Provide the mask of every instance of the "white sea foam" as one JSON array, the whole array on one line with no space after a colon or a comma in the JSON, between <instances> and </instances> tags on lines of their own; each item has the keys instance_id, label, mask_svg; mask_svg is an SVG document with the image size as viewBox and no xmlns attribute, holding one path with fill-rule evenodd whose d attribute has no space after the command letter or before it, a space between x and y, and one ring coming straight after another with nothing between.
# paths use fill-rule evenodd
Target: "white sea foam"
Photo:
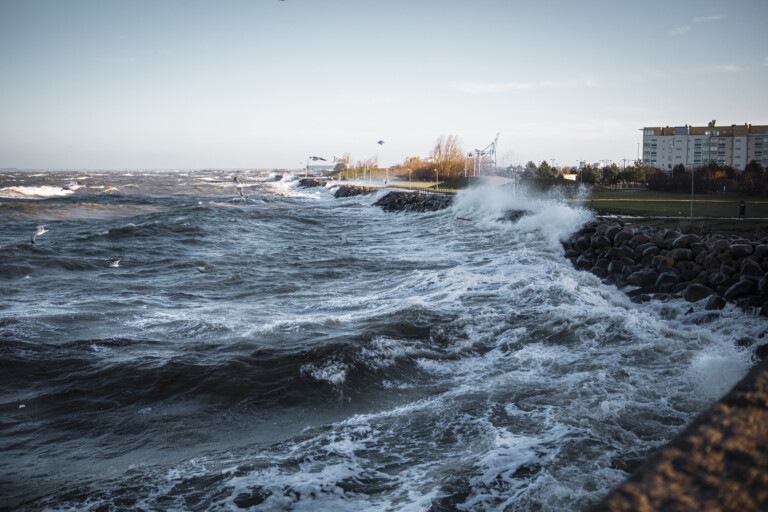
<instances>
[{"instance_id":1,"label":"white sea foam","mask_svg":"<svg viewBox=\"0 0 768 512\"><path fill-rule=\"evenodd\" d=\"M0 197L7 198L43 199L53 197L60 197L70 195L75 191L63 189L59 186L42 185L40 186L16 186L0 188Z\"/></svg>"},{"instance_id":2,"label":"white sea foam","mask_svg":"<svg viewBox=\"0 0 768 512\"><path fill-rule=\"evenodd\" d=\"M695 384L696 390L701 396L711 400L716 400L721 398L739 381L752 365L751 354L745 350L737 350L735 346L728 345L721 347L716 353L704 352L696 354L690 364L688 373Z\"/></svg>"}]
</instances>

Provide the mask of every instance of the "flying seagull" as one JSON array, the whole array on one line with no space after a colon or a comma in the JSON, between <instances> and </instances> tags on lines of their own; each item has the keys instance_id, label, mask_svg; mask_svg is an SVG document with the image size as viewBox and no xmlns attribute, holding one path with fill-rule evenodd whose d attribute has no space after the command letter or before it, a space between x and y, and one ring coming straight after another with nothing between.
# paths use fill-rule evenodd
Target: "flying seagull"
<instances>
[{"instance_id":1,"label":"flying seagull","mask_svg":"<svg viewBox=\"0 0 768 512\"><path fill-rule=\"evenodd\" d=\"M50 230L46 230L44 225L40 225L42 226L38 226L36 231L31 237L31 244L35 245L35 237L43 234L49 231Z\"/></svg>"},{"instance_id":2,"label":"flying seagull","mask_svg":"<svg viewBox=\"0 0 768 512\"><path fill-rule=\"evenodd\" d=\"M378 146L379 145L382 145L386 142L382 140L378 140L380 141L377 141Z\"/></svg>"},{"instance_id":3,"label":"flying seagull","mask_svg":"<svg viewBox=\"0 0 768 512\"><path fill-rule=\"evenodd\" d=\"M113 267L114 268L121 266L119 265L120 259L116 260L109 263L109 267Z\"/></svg>"}]
</instances>

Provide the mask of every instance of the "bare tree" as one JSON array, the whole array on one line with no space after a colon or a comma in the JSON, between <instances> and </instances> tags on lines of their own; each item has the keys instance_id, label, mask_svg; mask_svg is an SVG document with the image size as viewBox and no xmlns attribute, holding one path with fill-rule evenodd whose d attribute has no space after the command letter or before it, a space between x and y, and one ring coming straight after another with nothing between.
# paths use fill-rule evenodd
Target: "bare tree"
<instances>
[{"instance_id":1,"label":"bare tree","mask_svg":"<svg viewBox=\"0 0 768 512\"><path fill-rule=\"evenodd\" d=\"M464 167L464 152L459 145L458 137L454 135L445 136L441 135L437 140L431 155L434 167L438 171L439 175L449 179L457 177L463 173Z\"/></svg>"}]
</instances>

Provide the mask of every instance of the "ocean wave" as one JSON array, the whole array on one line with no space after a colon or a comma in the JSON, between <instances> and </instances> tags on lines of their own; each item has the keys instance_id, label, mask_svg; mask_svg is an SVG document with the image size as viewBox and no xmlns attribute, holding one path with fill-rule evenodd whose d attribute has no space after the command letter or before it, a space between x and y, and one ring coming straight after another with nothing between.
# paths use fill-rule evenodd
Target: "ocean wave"
<instances>
[{"instance_id":1,"label":"ocean wave","mask_svg":"<svg viewBox=\"0 0 768 512\"><path fill-rule=\"evenodd\" d=\"M42 185L36 186L26 186L20 185L0 188L0 198L21 199L44 199L54 197L62 197L74 194L74 190L66 190L59 186Z\"/></svg>"}]
</instances>

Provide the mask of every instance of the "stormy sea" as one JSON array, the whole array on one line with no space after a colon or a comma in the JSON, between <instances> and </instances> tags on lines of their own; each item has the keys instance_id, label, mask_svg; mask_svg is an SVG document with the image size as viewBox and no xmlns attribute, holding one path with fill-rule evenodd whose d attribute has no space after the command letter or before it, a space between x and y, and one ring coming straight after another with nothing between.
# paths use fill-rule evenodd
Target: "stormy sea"
<instances>
[{"instance_id":1,"label":"stormy sea","mask_svg":"<svg viewBox=\"0 0 768 512\"><path fill-rule=\"evenodd\" d=\"M296 176L240 171L1 171L0 184L0 510L291 510L378 511L465 510L556 511L589 509L632 472L656 448L672 438L747 373L754 360L737 341L758 335L761 321L731 305L719 312L680 300L633 304L622 291L572 267L560 243L590 219L590 213L559 197L539 197L502 187L483 187L460 191L450 209L426 213L389 213L371 204L386 193L336 199L332 187L300 188ZM510 207L530 212L513 223L499 220Z\"/></svg>"}]
</instances>

